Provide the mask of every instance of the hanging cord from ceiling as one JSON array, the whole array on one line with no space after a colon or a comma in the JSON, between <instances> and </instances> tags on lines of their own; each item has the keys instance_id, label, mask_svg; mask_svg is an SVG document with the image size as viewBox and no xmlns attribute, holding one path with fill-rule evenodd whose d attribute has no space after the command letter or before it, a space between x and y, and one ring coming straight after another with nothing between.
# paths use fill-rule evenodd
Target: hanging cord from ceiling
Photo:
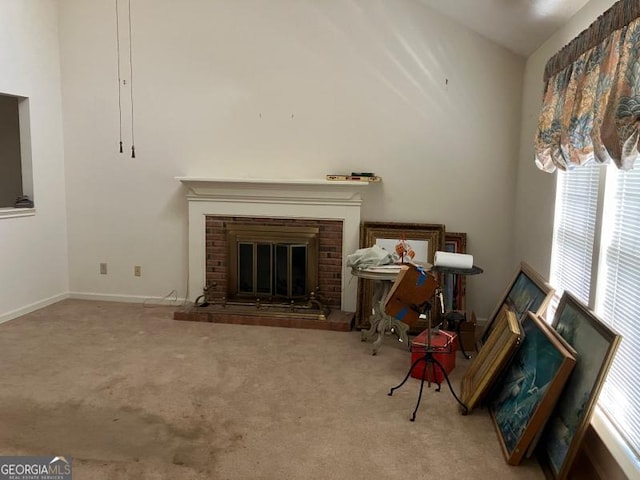
<instances>
[{"instance_id":1,"label":"hanging cord from ceiling","mask_svg":"<svg viewBox=\"0 0 640 480\"><path fill-rule=\"evenodd\" d=\"M119 131L119 150L122 154L124 150L123 133L123 106L122 89L127 83L126 79L122 79L122 68L121 70L122 54L120 20L120 13L119 4L121 0L115 0L116 30L117 64L118 90ZM131 119L131 158L136 158L135 150L134 117L133 75L132 40L132 27L131 0L128 0L127 11L128 36L129 72L129 95Z\"/></svg>"},{"instance_id":2,"label":"hanging cord from ceiling","mask_svg":"<svg viewBox=\"0 0 640 480\"><path fill-rule=\"evenodd\" d=\"M119 19L118 0L115 0L116 26L116 33L117 55L117 70L118 92L118 99L119 121L119 152L123 153L122 126L122 109L121 88L122 82L121 78L120 63L120 38Z\"/></svg>"},{"instance_id":3,"label":"hanging cord from ceiling","mask_svg":"<svg viewBox=\"0 0 640 480\"><path fill-rule=\"evenodd\" d=\"M130 93L131 115L131 139L132 143L131 150L131 158L135 158L135 151L134 128L134 107L133 90L134 86L133 79L133 71L132 48L132 31L131 8L131 0L128 0L128 16L129 38L129 53L130 75Z\"/></svg>"}]
</instances>

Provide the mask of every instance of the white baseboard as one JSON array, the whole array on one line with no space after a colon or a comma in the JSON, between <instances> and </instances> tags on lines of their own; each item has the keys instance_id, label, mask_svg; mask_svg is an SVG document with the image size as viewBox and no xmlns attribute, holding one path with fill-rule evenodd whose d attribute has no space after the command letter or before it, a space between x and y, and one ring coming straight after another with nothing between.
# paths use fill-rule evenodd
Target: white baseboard
<instances>
[{"instance_id":1,"label":"white baseboard","mask_svg":"<svg viewBox=\"0 0 640 480\"><path fill-rule=\"evenodd\" d=\"M70 292L68 298L74 299L98 301L104 301L128 303L142 303L148 305L179 306L186 302L184 298L168 299L165 297L152 297L131 295L111 294L106 294L82 292Z\"/></svg>"},{"instance_id":2,"label":"white baseboard","mask_svg":"<svg viewBox=\"0 0 640 480\"><path fill-rule=\"evenodd\" d=\"M62 293L33 303L28 305L6 313L0 315L0 324L14 319L40 309L58 302L65 299L69 298L69 293Z\"/></svg>"}]
</instances>

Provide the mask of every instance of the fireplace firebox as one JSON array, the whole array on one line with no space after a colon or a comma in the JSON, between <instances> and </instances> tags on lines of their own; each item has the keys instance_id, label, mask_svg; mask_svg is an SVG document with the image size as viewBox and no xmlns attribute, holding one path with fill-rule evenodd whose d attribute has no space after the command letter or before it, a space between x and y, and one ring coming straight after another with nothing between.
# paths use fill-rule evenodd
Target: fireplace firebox
<instances>
[{"instance_id":1,"label":"fireplace firebox","mask_svg":"<svg viewBox=\"0 0 640 480\"><path fill-rule=\"evenodd\" d=\"M312 227L251 225L231 223L227 227L227 238L229 265L228 295L232 299L248 299L299 300L304 299L317 289L318 241L319 227Z\"/></svg>"},{"instance_id":2,"label":"fireplace firebox","mask_svg":"<svg viewBox=\"0 0 640 480\"><path fill-rule=\"evenodd\" d=\"M341 304L342 280L342 242L343 226L340 220L278 218L255 217L251 218L207 215L206 220L206 286L207 302L214 303L239 301L245 303L258 301L262 304L303 303L311 299L318 300L331 309L339 309Z\"/></svg>"}]
</instances>

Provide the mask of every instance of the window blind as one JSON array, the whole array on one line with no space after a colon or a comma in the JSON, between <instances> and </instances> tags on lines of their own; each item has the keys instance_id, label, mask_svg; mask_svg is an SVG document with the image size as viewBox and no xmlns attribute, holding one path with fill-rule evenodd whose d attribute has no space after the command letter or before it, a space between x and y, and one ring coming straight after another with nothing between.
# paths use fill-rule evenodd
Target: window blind
<instances>
[{"instance_id":1,"label":"window blind","mask_svg":"<svg viewBox=\"0 0 640 480\"><path fill-rule=\"evenodd\" d=\"M597 221L598 201L600 187L601 165L593 164L566 172L558 171L552 254L550 269L550 282L556 289L556 295L548 310L547 316L549 323L552 319L558 302L564 290L569 291L588 305L590 300L592 268Z\"/></svg>"},{"instance_id":2,"label":"window blind","mask_svg":"<svg viewBox=\"0 0 640 480\"><path fill-rule=\"evenodd\" d=\"M640 169L624 172L613 168L608 174L603 221L602 249L598 280L598 292L597 313L623 337L599 400L599 405L627 440L638 456L640 451L640 370L637 365L640 360Z\"/></svg>"}]
</instances>

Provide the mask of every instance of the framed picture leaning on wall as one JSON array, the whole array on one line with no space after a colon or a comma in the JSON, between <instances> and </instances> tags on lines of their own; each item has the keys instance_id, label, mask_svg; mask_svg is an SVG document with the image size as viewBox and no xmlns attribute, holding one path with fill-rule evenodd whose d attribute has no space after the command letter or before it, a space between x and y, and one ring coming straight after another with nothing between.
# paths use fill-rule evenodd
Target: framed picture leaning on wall
<instances>
[{"instance_id":1,"label":"framed picture leaning on wall","mask_svg":"<svg viewBox=\"0 0 640 480\"><path fill-rule=\"evenodd\" d=\"M533 441L538 437L550 415L576 362L575 356L566 348L556 332L547 326L542 319L528 311L522 322L523 339L519 348L490 395L488 403L491 416L507 463L511 465L518 465Z\"/></svg>"},{"instance_id":2,"label":"framed picture leaning on wall","mask_svg":"<svg viewBox=\"0 0 640 480\"><path fill-rule=\"evenodd\" d=\"M360 240L360 247L365 248L377 245L392 253L397 250L399 243L403 243L403 247L412 251L412 256L405 258L405 263L411 261L419 265L432 265L435 251L443 249L445 238L445 226L440 224L393 223L372 222L365 222L361 225ZM368 326L372 310L371 300L373 293L373 281L359 279L357 308L356 317L357 327L364 328ZM440 318L439 307L432 302L431 314L434 322ZM427 328L426 322L420 321L414 327L419 332ZM438 282L441 283L441 276L437 276Z\"/></svg>"},{"instance_id":3,"label":"framed picture leaning on wall","mask_svg":"<svg viewBox=\"0 0 640 480\"><path fill-rule=\"evenodd\" d=\"M466 288L466 275L446 274L442 274L442 287L444 298L445 311L456 310L465 310L466 306L465 298ZM445 244L444 251L452 253L466 253L467 233L445 232Z\"/></svg>"},{"instance_id":4,"label":"framed picture leaning on wall","mask_svg":"<svg viewBox=\"0 0 640 480\"><path fill-rule=\"evenodd\" d=\"M483 399L502 372L506 367L520 344L522 337L521 326L514 312L503 305L496 319L494 327L488 340L473 360L464 375L461 384L461 399L467 408L467 413L471 412Z\"/></svg>"},{"instance_id":5,"label":"framed picture leaning on wall","mask_svg":"<svg viewBox=\"0 0 640 480\"><path fill-rule=\"evenodd\" d=\"M546 470L552 474L553 478L562 479L566 478L589 424L599 394L621 339L619 335L603 322L577 298L566 291L562 297L555 314L552 326L568 344L572 346L577 353L577 362L573 372L549 420L538 447L539 458Z\"/></svg>"},{"instance_id":6,"label":"framed picture leaning on wall","mask_svg":"<svg viewBox=\"0 0 640 480\"><path fill-rule=\"evenodd\" d=\"M544 279L544 278L525 262L521 262L513 278L499 302L494 311L488 319L488 323L480 339L478 346L478 351L487 340L491 332L496 316L504 304L516 313L517 318L521 321L526 317L528 310L541 316L542 317L555 291Z\"/></svg>"}]
</instances>

